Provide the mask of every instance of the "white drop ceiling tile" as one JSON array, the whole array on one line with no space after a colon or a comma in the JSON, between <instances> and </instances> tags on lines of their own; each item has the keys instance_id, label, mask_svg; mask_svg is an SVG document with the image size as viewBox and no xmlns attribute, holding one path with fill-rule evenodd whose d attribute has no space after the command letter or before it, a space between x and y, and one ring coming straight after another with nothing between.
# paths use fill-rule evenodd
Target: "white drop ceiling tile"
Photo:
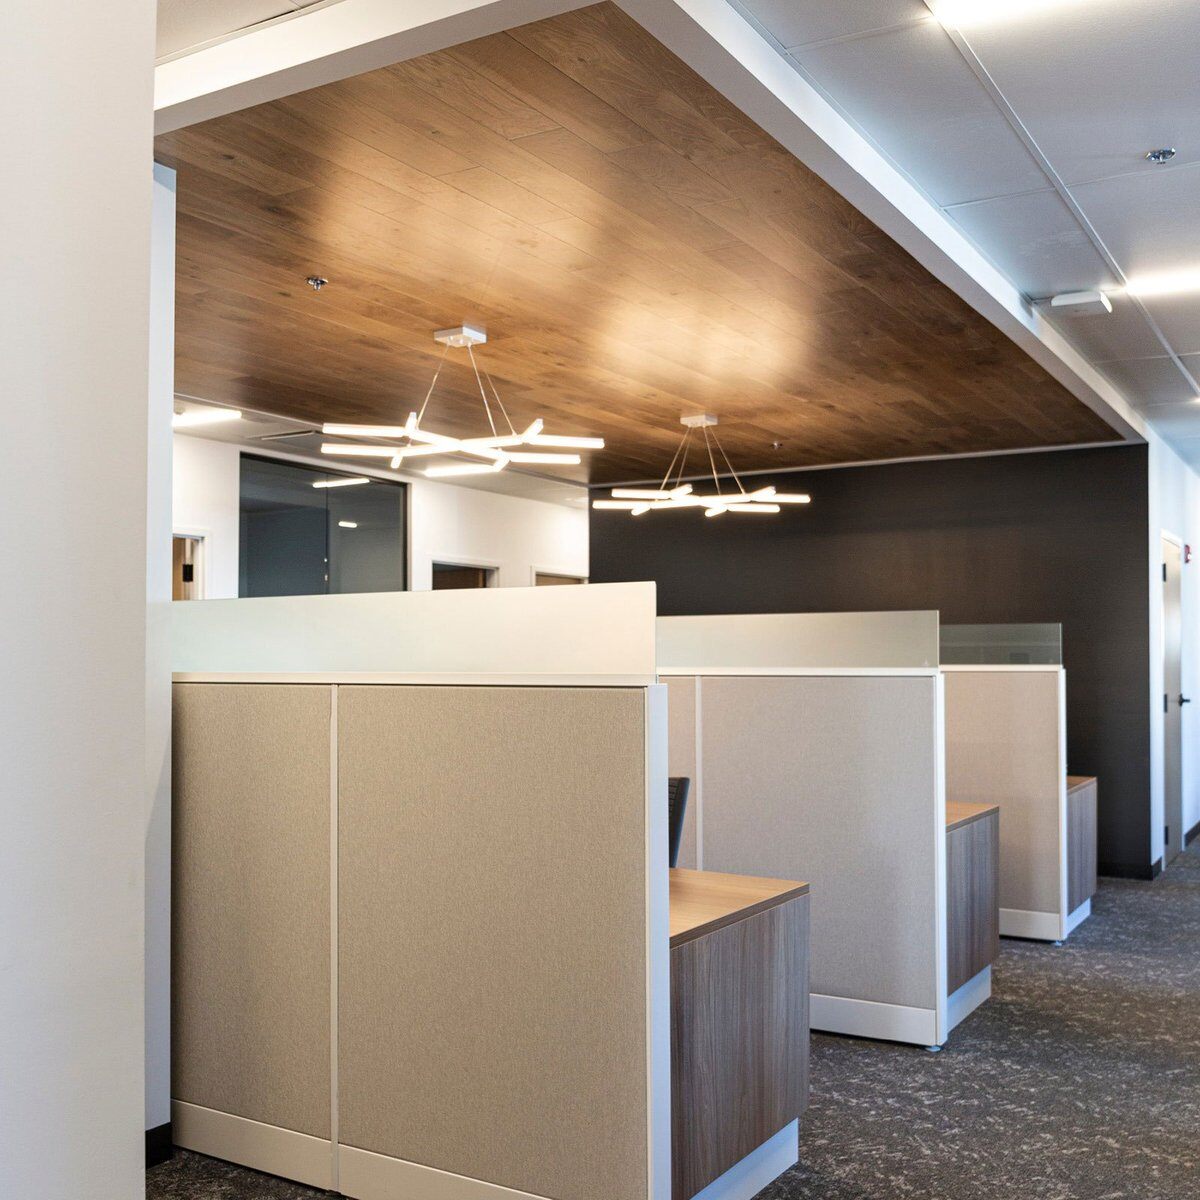
<instances>
[{"instance_id":1,"label":"white drop ceiling tile","mask_svg":"<svg viewBox=\"0 0 1200 1200\"><path fill-rule=\"evenodd\" d=\"M961 32L1056 169L1068 183L1092 180L1131 170L1156 170L1143 157L1152 148L1171 145L1179 151L1175 163L1200 162L1200 140L1196 136L1196 114L1200 109L1200 73L1196 69L1197 47L1200 43L1200 5L1194 0L1083 0L1020 19L965 27Z\"/></svg>"},{"instance_id":2,"label":"white drop ceiling tile","mask_svg":"<svg viewBox=\"0 0 1200 1200\"><path fill-rule=\"evenodd\" d=\"M1093 244L1063 200L1052 190L1016 195L951 208L947 212L963 231L1023 293L1040 298L1062 292L1114 287L1117 283Z\"/></svg>"},{"instance_id":3,"label":"white drop ceiling tile","mask_svg":"<svg viewBox=\"0 0 1200 1200\"><path fill-rule=\"evenodd\" d=\"M1072 317L1057 315L1043 309L1044 314L1061 334L1086 358L1094 363L1165 355L1165 349L1142 313L1129 298L1118 292L1108 296L1113 306L1112 313L1100 316Z\"/></svg>"},{"instance_id":4,"label":"white drop ceiling tile","mask_svg":"<svg viewBox=\"0 0 1200 1200\"><path fill-rule=\"evenodd\" d=\"M157 54L160 58L235 32L276 16L295 11L295 6L287 0L158 0Z\"/></svg>"},{"instance_id":5,"label":"white drop ceiling tile","mask_svg":"<svg viewBox=\"0 0 1200 1200\"><path fill-rule=\"evenodd\" d=\"M1178 168L1170 165L1153 171L1111 179L1071 188L1072 193L1127 277L1200 265L1200 164Z\"/></svg>"},{"instance_id":6,"label":"white drop ceiling tile","mask_svg":"<svg viewBox=\"0 0 1200 1200\"><path fill-rule=\"evenodd\" d=\"M1170 357L1159 357L1100 364L1097 368L1110 378L1131 404L1140 409L1155 405L1175 404L1193 400L1196 394Z\"/></svg>"},{"instance_id":7,"label":"white drop ceiling tile","mask_svg":"<svg viewBox=\"0 0 1200 1200\"><path fill-rule=\"evenodd\" d=\"M796 50L793 56L810 78L941 206L1046 188L1048 181L940 25L929 21L874 36Z\"/></svg>"},{"instance_id":8,"label":"white drop ceiling tile","mask_svg":"<svg viewBox=\"0 0 1200 1200\"><path fill-rule=\"evenodd\" d=\"M859 34L886 28L909 21L931 19L928 7L920 0L743 0L742 6L784 46L790 47L832 38Z\"/></svg>"},{"instance_id":9,"label":"white drop ceiling tile","mask_svg":"<svg viewBox=\"0 0 1200 1200\"><path fill-rule=\"evenodd\" d=\"M1184 356L1200 353L1200 294L1189 294L1178 296L1151 298L1144 301L1147 309L1175 351Z\"/></svg>"},{"instance_id":10,"label":"white drop ceiling tile","mask_svg":"<svg viewBox=\"0 0 1200 1200\"><path fill-rule=\"evenodd\" d=\"M1196 439L1196 443L1192 448L1192 455L1200 455L1200 402L1190 401L1178 404L1164 405L1144 410L1143 414L1156 431L1179 448L1181 441L1185 447L1188 439Z\"/></svg>"}]
</instances>

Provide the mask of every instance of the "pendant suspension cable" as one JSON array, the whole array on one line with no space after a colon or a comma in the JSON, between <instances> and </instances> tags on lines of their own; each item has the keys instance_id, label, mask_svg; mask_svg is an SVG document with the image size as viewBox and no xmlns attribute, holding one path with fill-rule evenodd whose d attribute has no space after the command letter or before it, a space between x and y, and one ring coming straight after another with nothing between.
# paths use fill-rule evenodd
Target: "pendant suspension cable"
<instances>
[{"instance_id":1,"label":"pendant suspension cable","mask_svg":"<svg viewBox=\"0 0 1200 1200\"><path fill-rule=\"evenodd\" d=\"M472 345L467 345L468 354L477 382L487 417L493 436L498 435L492 412L474 354Z\"/></svg>"},{"instance_id":2,"label":"pendant suspension cable","mask_svg":"<svg viewBox=\"0 0 1200 1200\"><path fill-rule=\"evenodd\" d=\"M673 470L686 442L689 430L687 431L678 445L659 486L659 490L664 492L669 490L670 477Z\"/></svg>"},{"instance_id":3,"label":"pendant suspension cable","mask_svg":"<svg viewBox=\"0 0 1200 1200\"><path fill-rule=\"evenodd\" d=\"M710 438L709 430L706 425L703 430L706 450L707 450L714 483L718 496L721 496L721 486L716 467L712 447L712 438Z\"/></svg>"},{"instance_id":4,"label":"pendant suspension cable","mask_svg":"<svg viewBox=\"0 0 1200 1200\"><path fill-rule=\"evenodd\" d=\"M712 438L725 462L729 472L742 494L746 494L745 488L733 467L717 436L714 431Z\"/></svg>"},{"instance_id":5,"label":"pendant suspension cable","mask_svg":"<svg viewBox=\"0 0 1200 1200\"><path fill-rule=\"evenodd\" d=\"M680 448L681 454L681 459L675 483L675 488L681 485L685 470L690 442L693 431L689 426L686 433Z\"/></svg>"},{"instance_id":6,"label":"pendant suspension cable","mask_svg":"<svg viewBox=\"0 0 1200 1200\"><path fill-rule=\"evenodd\" d=\"M484 377L506 423L512 435L516 436L516 430L509 416L498 391L486 367L482 368Z\"/></svg>"},{"instance_id":7,"label":"pendant suspension cable","mask_svg":"<svg viewBox=\"0 0 1200 1200\"><path fill-rule=\"evenodd\" d=\"M429 401L432 396L437 384L448 353L449 346L447 344L443 349L438 365L426 395L417 415L416 425L419 427L424 416Z\"/></svg>"}]
</instances>

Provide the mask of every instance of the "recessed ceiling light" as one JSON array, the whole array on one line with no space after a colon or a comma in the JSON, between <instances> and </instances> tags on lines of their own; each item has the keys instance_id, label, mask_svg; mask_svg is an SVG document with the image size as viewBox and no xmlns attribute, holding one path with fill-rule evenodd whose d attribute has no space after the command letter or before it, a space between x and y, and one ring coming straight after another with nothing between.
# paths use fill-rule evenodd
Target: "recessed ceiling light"
<instances>
[{"instance_id":1,"label":"recessed ceiling light","mask_svg":"<svg viewBox=\"0 0 1200 1200\"><path fill-rule=\"evenodd\" d=\"M1131 279L1126 286L1127 293L1142 298L1164 296L1200 291L1200 268L1193 267L1181 270L1157 273Z\"/></svg>"},{"instance_id":2,"label":"recessed ceiling light","mask_svg":"<svg viewBox=\"0 0 1200 1200\"><path fill-rule=\"evenodd\" d=\"M328 279L318 275L311 275L306 278L306 282L315 292L319 292L323 287L328 285L329 281Z\"/></svg>"},{"instance_id":3,"label":"recessed ceiling light","mask_svg":"<svg viewBox=\"0 0 1200 1200\"><path fill-rule=\"evenodd\" d=\"M1055 10L1081 6L1095 0L929 0L931 10L938 21L945 25L961 28L1012 21L1043 15Z\"/></svg>"},{"instance_id":4,"label":"recessed ceiling light","mask_svg":"<svg viewBox=\"0 0 1200 1200\"><path fill-rule=\"evenodd\" d=\"M234 409L205 408L177 412L173 413L172 424L174 429L202 426L222 423L242 419L242 411Z\"/></svg>"},{"instance_id":5,"label":"recessed ceiling light","mask_svg":"<svg viewBox=\"0 0 1200 1200\"><path fill-rule=\"evenodd\" d=\"M1145 156L1147 160L1157 165L1162 165L1168 162L1175 157L1177 152L1175 148L1171 147L1165 147L1150 150Z\"/></svg>"}]
</instances>

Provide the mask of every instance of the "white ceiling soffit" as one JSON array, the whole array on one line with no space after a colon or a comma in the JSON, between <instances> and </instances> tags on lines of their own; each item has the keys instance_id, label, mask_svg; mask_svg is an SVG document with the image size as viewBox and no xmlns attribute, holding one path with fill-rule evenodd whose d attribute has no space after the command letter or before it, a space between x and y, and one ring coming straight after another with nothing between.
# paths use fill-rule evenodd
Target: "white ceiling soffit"
<instances>
[{"instance_id":1,"label":"white ceiling soffit","mask_svg":"<svg viewBox=\"0 0 1200 1200\"><path fill-rule=\"evenodd\" d=\"M1085 403L1115 426L1119 436L1136 441L1147 429L1144 418L1096 363L1110 361L1112 354L1078 350L1029 300L1029 292L1007 273L1027 260L1028 268L1049 275L1041 255L1013 251L1004 271L975 239L981 236L954 208L984 204L1009 171L1020 181L1010 194L1052 192L1028 205L1044 243L1075 279L1088 277L1086 263L1106 263L1091 244L1069 228L1036 155L1020 143L1003 117L989 111L984 85L964 75L964 61L917 0L804 0L756 0L757 21L725 0L618 0L622 8L992 322ZM342 0L160 65L156 71L156 126L162 132L581 6L574 0ZM946 69L959 115L942 129L949 145L970 147L971 138L1004 140L1005 171L997 174L988 156L972 155L933 186L940 198L903 168L904 147L898 132L889 152L846 114L844 98L831 102L826 84L815 85L781 43L810 46L816 41L843 43L898 34L921 89L935 69L924 64L917 47L936 45L936 62ZM1161 343L1138 341L1140 315L1131 301L1123 314L1120 347L1143 357L1167 356ZM894 90L886 106L873 97L876 112L904 116L907 106L894 95L904 78L879 65L880 86ZM860 66L844 68L866 90L872 81ZM1021 215L1006 212L994 220L1021 228ZM929 141L928 130L917 127L910 141ZM773 18L786 36L780 38L764 26ZM919 104L928 114L931 99L925 94ZM1088 0L1109 5L1126 0Z\"/></svg>"},{"instance_id":2,"label":"white ceiling soffit","mask_svg":"<svg viewBox=\"0 0 1200 1200\"><path fill-rule=\"evenodd\" d=\"M229 37L237 35L265 22L289 17L301 10L315 6L336 3L340 0L157 0L157 59L161 62L178 55L189 53Z\"/></svg>"},{"instance_id":3,"label":"white ceiling soffit","mask_svg":"<svg viewBox=\"0 0 1200 1200\"><path fill-rule=\"evenodd\" d=\"M932 16L938 0L811 0L734 0L788 61L959 228L1028 299L1064 292L1111 288L1114 313L1106 317L1059 319L1058 329L1190 461L1200 466L1200 293L1140 300L1122 294L1126 279L1200 265L1200 74L1195 71L1195 48L1200 42L1200 5L1193 0L1048 0L998 19L945 27ZM1156 167L1144 155L1161 146L1177 150L1170 163ZM960 12L972 4L954 0Z\"/></svg>"}]
</instances>

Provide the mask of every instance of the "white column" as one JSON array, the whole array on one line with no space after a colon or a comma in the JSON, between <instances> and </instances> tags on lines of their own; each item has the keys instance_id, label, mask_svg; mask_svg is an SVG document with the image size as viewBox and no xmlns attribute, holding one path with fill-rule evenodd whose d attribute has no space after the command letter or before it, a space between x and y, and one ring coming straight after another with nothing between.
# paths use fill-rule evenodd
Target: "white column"
<instances>
[{"instance_id":1,"label":"white column","mask_svg":"<svg viewBox=\"0 0 1200 1200\"><path fill-rule=\"evenodd\" d=\"M4 363L0 588L0 1195L48 1200L132 1200L143 1195L143 935L144 919L147 374L154 0L115 0L93 5L42 0L5 6L0 51L0 119L4 185L0 190L0 240L4 259L0 359Z\"/></svg>"},{"instance_id":2,"label":"white column","mask_svg":"<svg viewBox=\"0 0 1200 1200\"><path fill-rule=\"evenodd\" d=\"M170 1122L171 687L170 626L172 591L172 513L174 354L175 171L155 163L151 241L150 322L146 578L146 759L145 894L146 916L145 953L146 1073L145 1085L145 1128L150 1131Z\"/></svg>"}]
</instances>

